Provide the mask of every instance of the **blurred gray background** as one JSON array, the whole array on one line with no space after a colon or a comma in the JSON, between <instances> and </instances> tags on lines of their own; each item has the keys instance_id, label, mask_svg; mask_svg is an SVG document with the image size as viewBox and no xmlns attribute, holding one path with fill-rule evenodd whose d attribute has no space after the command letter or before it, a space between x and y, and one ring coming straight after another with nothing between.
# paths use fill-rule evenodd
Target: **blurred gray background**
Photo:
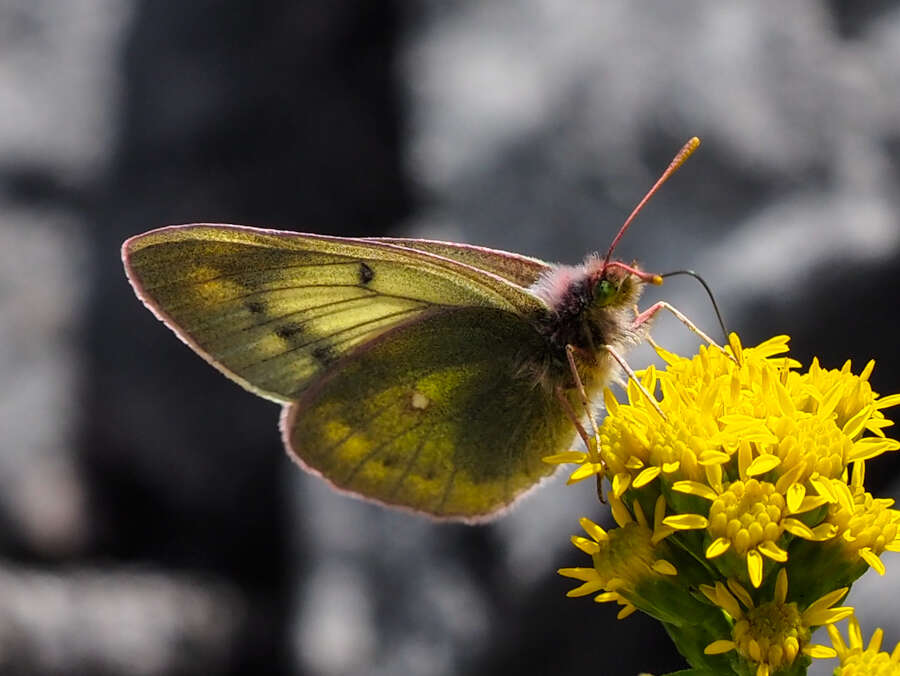
<instances>
[{"instance_id":1,"label":"blurred gray background","mask_svg":"<svg viewBox=\"0 0 900 676\"><path fill-rule=\"evenodd\" d=\"M338 496L291 464L280 448L276 407L246 393L213 371L141 307L125 281L117 251L123 238L157 226L203 220L347 235L424 236L483 244L568 263L607 246L621 222L687 137L702 136L702 148L648 206L618 251L655 271L694 267L712 284L728 324L749 344L786 332L802 362L817 354L827 366L878 359L872 383L882 393L900 392L897 346L900 257L900 4L883 0L728 3L586 2L582 0L489 0L390 2L314 0L0 0L0 379L0 673L167 676L176 674L413 675L665 672L684 666L658 627L637 615L616 623L613 608L563 597L570 584L553 571L586 561L567 541L581 515L604 518L590 486L547 485L499 522L483 527L440 525ZM900 638L897 611L883 601L900 593L899 561L886 554L887 578L868 573L851 594L868 634L880 622L891 646ZM677 277L644 299L668 298L710 331L716 330L708 300L692 281ZM868 471L871 492L897 497L897 458L882 458ZM662 316L653 334L674 349L691 350L697 343L677 321ZM630 359L637 368L652 358L641 348Z\"/></svg>"}]
</instances>

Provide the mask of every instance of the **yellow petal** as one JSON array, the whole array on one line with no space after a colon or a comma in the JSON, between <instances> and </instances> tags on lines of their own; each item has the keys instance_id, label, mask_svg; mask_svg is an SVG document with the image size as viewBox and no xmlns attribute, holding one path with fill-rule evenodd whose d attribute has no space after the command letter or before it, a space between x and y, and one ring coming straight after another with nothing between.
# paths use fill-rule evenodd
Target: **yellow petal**
<instances>
[{"instance_id":1,"label":"yellow petal","mask_svg":"<svg viewBox=\"0 0 900 676\"><path fill-rule=\"evenodd\" d=\"M598 574L595 568L591 567L572 567L568 568L561 568L557 570L557 573L562 576L587 582L598 578Z\"/></svg>"},{"instance_id":2,"label":"yellow petal","mask_svg":"<svg viewBox=\"0 0 900 676\"><path fill-rule=\"evenodd\" d=\"M617 499L616 500L614 495L610 500L610 507L613 517L617 524L621 527L633 522L633 520L627 508L621 500Z\"/></svg>"},{"instance_id":3,"label":"yellow petal","mask_svg":"<svg viewBox=\"0 0 900 676\"><path fill-rule=\"evenodd\" d=\"M604 404L607 414L613 416L617 414L619 408L619 404L612 391L608 388L604 388L603 394Z\"/></svg>"},{"instance_id":4,"label":"yellow petal","mask_svg":"<svg viewBox=\"0 0 900 676\"><path fill-rule=\"evenodd\" d=\"M843 640L843 638L837 628L833 625L827 625L826 629L831 640L838 654L843 658L846 653L849 650Z\"/></svg>"},{"instance_id":5,"label":"yellow petal","mask_svg":"<svg viewBox=\"0 0 900 676\"><path fill-rule=\"evenodd\" d=\"M621 609L617 614L617 619L621 620L626 618L638 610L635 605L628 604Z\"/></svg>"},{"instance_id":6,"label":"yellow petal","mask_svg":"<svg viewBox=\"0 0 900 676\"><path fill-rule=\"evenodd\" d=\"M780 604L784 604L787 595L788 587L787 571L783 568L781 568L778 573L776 580L775 595L775 600Z\"/></svg>"},{"instance_id":7,"label":"yellow petal","mask_svg":"<svg viewBox=\"0 0 900 676\"><path fill-rule=\"evenodd\" d=\"M880 575L884 575L886 571L884 564L876 554L868 547L864 547L859 550L859 556Z\"/></svg>"},{"instance_id":8,"label":"yellow petal","mask_svg":"<svg viewBox=\"0 0 900 676\"><path fill-rule=\"evenodd\" d=\"M708 598L714 604L718 605L717 592L715 585L700 584L698 588L702 594Z\"/></svg>"},{"instance_id":9,"label":"yellow petal","mask_svg":"<svg viewBox=\"0 0 900 676\"><path fill-rule=\"evenodd\" d=\"M747 608L753 608L755 605L750 595L742 585L732 578L727 579L728 590Z\"/></svg>"},{"instance_id":10,"label":"yellow petal","mask_svg":"<svg viewBox=\"0 0 900 676\"><path fill-rule=\"evenodd\" d=\"M679 515L673 515L665 518L662 523L676 530L683 530L702 529L707 527L708 521L705 517L695 514L681 514Z\"/></svg>"},{"instance_id":11,"label":"yellow petal","mask_svg":"<svg viewBox=\"0 0 900 676\"><path fill-rule=\"evenodd\" d=\"M876 408L880 410L881 409L895 406L900 404L900 393L894 394L884 397L880 397L876 402Z\"/></svg>"},{"instance_id":12,"label":"yellow petal","mask_svg":"<svg viewBox=\"0 0 900 676\"><path fill-rule=\"evenodd\" d=\"M571 536L571 542L579 549L590 556L596 554L600 549L598 543L592 540L579 536Z\"/></svg>"},{"instance_id":13,"label":"yellow petal","mask_svg":"<svg viewBox=\"0 0 900 676\"><path fill-rule=\"evenodd\" d=\"M829 503L837 503L837 497L832 489L831 482L819 476L810 477L810 483L814 486L818 493L818 494L827 499Z\"/></svg>"},{"instance_id":14,"label":"yellow petal","mask_svg":"<svg viewBox=\"0 0 900 676\"><path fill-rule=\"evenodd\" d=\"M653 348L661 359L670 365L680 362L690 361L678 355L663 348L657 344L653 344Z\"/></svg>"},{"instance_id":15,"label":"yellow petal","mask_svg":"<svg viewBox=\"0 0 900 676\"><path fill-rule=\"evenodd\" d=\"M844 381L838 381L830 388L821 402L820 402L816 412L817 416L824 419L830 417L838 403L839 403L844 393Z\"/></svg>"},{"instance_id":16,"label":"yellow petal","mask_svg":"<svg viewBox=\"0 0 900 676\"><path fill-rule=\"evenodd\" d=\"M784 353L789 349L787 344L791 338L785 334L780 334L766 340L753 348L750 348L755 356L762 358L766 358Z\"/></svg>"},{"instance_id":17,"label":"yellow petal","mask_svg":"<svg viewBox=\"0 0 900 676\"><path fill-rule=\"evenodd\" d=\"M584 596L592 594L604 588L604 583L600 580L596 580L587 582L567 592L565 596L572 598Z\"/></svg>"},{"instance_id":18,"label":"yellow petal","mask_svg":"<svg viewBox=\"0 0 900 676\"><path fill-rule=\"evenodd\" d=\"M644 468L636 477L633 482L633 486L636 488L640 488L650 483L659 476L662 468L655 466Z\"/></svg>"},{"instance_id":19,"label":"yellow petal","mask_svg":"<svg viewBox=\"0 0 900 676\"><path fill-rule=\"evenodd\" d=\"M859 376L860 381L868 381L869 378L873 370L875 365L875 359L870 359Z\"/></svg>"},{"instance_id":20,"label":"yellow petal","mask_svg":"<svg viewBox=\"0 0 900 676\"><path fill-rule=\"evenodd\" d=\"M864 429L866 423L875 409L873 404L869 406L862 408L859 412L847 421L842 428L842 433L852 439L856 438Z\"/></svg>"},{"instance_id":21,"label":"yellow petal","mask_svg":"<svg viewBox=\"0 0 900 676\"><path fill-rule=\"evenodd\" d=\"M806 462L800 462L786 470L776 483L776 490L783 494L793 485L803 485L796 483L806 470Z\"/></svg>"},{"instance_id":22,"label":"yellow petal","mask_svg":"<svg viewBox=\"0 0 900 676\"><path fill-rule=\"evenodd\" d=\"M883 453L900 449L900 441L888 438L870 437L865 437L853 443L853 449L848 455L848 461L868 460Z\"/></svg>"},{"instance_id":23,"label":"yellow petal","mask_svg":"<svg viewBox=\"0 0 900 676\"><path fill-rule=\"evenodd\" d=\"M719 537L710 544L705 553L706 559L713 559L725 553L731 547L731 541L727 538L723 537Z\"/></svg>"},{"instance_id":24,"label":"yellow petal","mask_svg":"<svg viewBox=\"0 0 900 676\"><path fill-rule=\"evenodd\" d=\"M672 489L678 492L697 496L712 501L717 498L717 493L711 488L705 484L695 481L682 480L672 483Z\"/></svg>"},{"instance_id":25,"label":"yellow petal","mask_svg":"<svg viewBox=\"0 0 900 676\"><path fill-rule=\"evenodd\" d=\"M708 655L713 655L722 654L735 649L736 645L733 641L721 639L712 642L704 648L704 653Z\"/></svg>"},{"instance_id":26,"label":"yellow petal","mask_svg":"<svg viewBox=\"0 0 900 676\"><path fill-rule=\"evenodd\" d=\"M742 346L739 338L736 333L733 332L729 334L728 339L729 346L733 355L740 365L743 361Z\"/></svg>"},{"instance_id":27,"label":"yellow petal","mask_svg":"<svg viewBox=\"0 0 900 676\"><path fill-rule=\"evenodd\" d=\"M829 659L837 657L838 655L837 651L833 648L818 644L811 644L806 646L802 650L802 652L812 658L825 659Z\"/></svg>"},{"instance_id":28,"label":"yellow petal","mask_svg":"<svg viewBox=\"0 0 900 676\"><path fill-rule=\"evenodd\" d=\"M801 514L818 508L828 503L828 500L819 495L805 496L804 498L794 513L797 514Z\"/></svg>"},{"instance_id":29,"label":"yellow petal","mask_svg":"<svg viewBox=\"0 0 900 676\"><path fill-rule=\"evenodd\" d=\"M790 394L784 386L780 382L776 384L775 389L778 398L779 406L783 414L788 417L792 417L796 414L796 409L790 396Z\"/></svg>"},{"instance_id":30,"label":"yellow petal","mask_svg":"<svg viewBox=\"0 0 900 676\"><path fill-rule=\"evenodd\" d=\"M861 628L855 615L848 624L848 636L851 648L855 648L857 647L862 648L863 644Z\"/></svg>"},{"instance_id":31,"label":"yellow petal","mask_svg":"<svg viewBox=\"0 0 900 676\"><path fill-rule=\"evenodd\" d=\"M755 588L758 588L761 584L763 577L763 559L760 553L756 550L752 550L747 553L747 558L748 574L751 582Z\"/></svg>"},{"instance_id":32,"label":"yellow petal","mask_svg":"<svg viewBox=\"0 0 900 676\"><path fill-rule=\"evenodd\" d=\"M787 491L786 498L788 509L790 513L800 513L806 496L806 490L804 485L795 483L789 486Z\"/></svg>"},{"instance_id":33,"label":"yellow petal","mask_svg":"<svg viewBox=\"0 0 900 676\"><path fill-rule=\"evenodd\" d=\"M612 480L612 492L617 497L622 497L630 485L632 478L630 473L623 472L615 474Z\"/></svg>"},{"instance_id":34,"label":"yellow petal","mask_svg":"<svg viewBox=\"0 0 900 676\"><path fill-rule=\"evenodd\" d=\"M641 470L644 466L644 462L638 457L631 455L625 463L625 468L632 470Z\"/></svg>"},{"instance_id":35,"label":"yellow petal","mask_svg":"<svg viewBox=\"0 0 900 676\"><path fill-rule=\"evenodd\" d=\"M726 463L730 460L730 456L727 452L708 450L702 452L699 456L699 463L701 466L712 465L721 465Z\"/></svg>"},{"instance_id":36,"label":"yellow petal","mask_svg":"<svg viewBox=\"0 0 900 676\"><path fill-rule=\"evenodd\" d=\"M742 391L740 377L736 371L732 376L730 383L730 404L735 405L740 399L740 395Z\"/></svg>"},{"instance_id":37,"label":"yellow petal","mask_svg":"<svg viewBox=\"0 0 900 676\"><path fill-rule=\"evenodd\" d=\"M596 541L599 542L604 542L608 540L608 534L602 527L586 517L582 517L579 522L584 531Z\"/></svg>"},{"instance_id":38,"label":"yellow petal","mask_svg":"<svg viewBox=\"0 0 900 676\"><path fill-rule=\"evenodd\" d=\"M873 634L867 647L867 650L874 652L880 651L881 649L884 633L881 628L876 628Z\"/></svg>"},{"instance_id":39,"label":"yellow petal","mask_svg":"<svg viewBox=\"0 0 900 676\"><path fill-rule=\"evenodd\" d=\"M832 490L837 499L838 503L842 509L851 514L853 514L855 510L855 502L854 497L848 485L842 481L834 480L832 483Z\"/></svg>"},{"instance_id":40,"label":"yellow petal","mask_svg":"<svg viewBox=\"0 0 900 676\"><path fill-rule=\"evenodd\" d=\"M843 587L829 592L813 602L809 606L804 613L816 613L829 608L840 601L845 596L848 591L849 587Z\"/></svg>"},{"instance_id":41,"label":"yellow petal","mask_svg":"<svg viewBox=\"0 0 900 676\"><path fill-rule=\"evenodd\" d=\"M658 496L654 506L654 528L661 524L666 512L666 505L665 496L662 495Z\"/></svg>"},{"instance_id":42,"label":"yellow petal","mask_svg":"<svg viewBox=\"0 0 900 676\"><path fill-rule=\"evenodd\" d=\"M760 544L757 549L761 553L770 559L782 563L786 562L788 558L788 553L773 542L767 541Z\"/></svg>"},{"instance_id":43,"label":"yellow petal","mask_svg":"<svg viewBox=\"0 0 900 676\"><path fill-rule=\"evenodd\" d=\"M654 562L652 565L653 570L662 575L675 576L677 575L677 570L675 566L669 562L661 559Z\"/></svg>"},{"instance_id":44,"label":"yellow petal","mask_svg":"<svg viewBox=\"0 0 900 676\"><path fill-rule=\"evenodd\" d=\"M587 453L571 450L543 457L542 461L549 464L576 463L583 463L587 458Z\"/></svg>"},{"instance_id":45,"label":"yellow petal","mask_svg":"<svg viewBox=\"0 0 900 676\"><path fill-rule=\"evenodd\" d=\"M725 610L735 620L742 618L743 613L736 599L721 582L717 582L715 586L715 603Z\"/></svg>"},{"instance_id":46,"label":"yellow petal","mask_svg":"<svg viewBox=\"0 0 900 676\"><path fill-rule=\"evenodd\" d=\"M778 467L781 463L781 459L777 456L770 454L765 454L755 457L748 467L746 472L748 477L758 476L766 473Z\"/></svg>"},{"instance_id":47,"label":"yellow petal","mask_svg":"<svg viewBox=\"0 0 900 676\"><path fill-rule=\"evenodd\" d=\"M570 485L577 482L598 474L602 473L602 467L595 463L587 463L582 465L572 472L567 482Z\"/></svg>"},{"instance_id":48,"label":"yellow petal","mask_svg":"<svg viewBox=\"0 0 900 676\"><path fill-rule=\"evenodd\" d=\"M828 540L836 536L838 532L838 528L835 524L827 523L821 523L812 529L814 534L814 541L823 541Z\"/></svg>"},{"instance_id":49,"label":"yellow petal","mask_svg":"<svg viewBox=\"0 0 900 676\"><path fill-rule=\"evenodd\" d=\"M786 518L782 520L782 527L790 533L798 537L809 540L815 540L816 538L815 534L812 529L800 520L792 518Z\"/></svg>"},{"instance_id":50,"label":"yellow petal","mask_svg":"<svg viewBox=\"0 0 900 676\"><path fill-rule=\"evenodd\" d=\"M853 614L854 610L852 607L838 607L836 608L826 609L814 613L804 612L803 615L804 620L809 626L814 627L834 623L846 618Z\"/></svg>"}]
</instances>

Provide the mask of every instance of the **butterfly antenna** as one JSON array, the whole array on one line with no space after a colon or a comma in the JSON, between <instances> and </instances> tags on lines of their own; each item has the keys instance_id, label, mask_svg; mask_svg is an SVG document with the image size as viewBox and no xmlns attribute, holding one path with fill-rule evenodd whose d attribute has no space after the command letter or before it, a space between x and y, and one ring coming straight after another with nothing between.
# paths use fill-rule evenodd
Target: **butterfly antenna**
<instances>
[{"instance_id":1,"label":"butterfly antenna","mask_svg":"<svg viewBox=\"0 0 900 676\"><path fill-rule=\"evenodd\" d=\"M709 286L705 280L697 273L692 270L686 269L684 270L679 270L661 274L660 277L664 278L679 275L686 275L694 278L704 287L713 307L718 322L727 343L729 334L722 316L719 307Z\"/></svg>"},{"instance_id":2,"label":"butterfly antenna","mask_svg":"<svg viewBox=\"0 0 900 676\"><path fill-rule=\"evenodd\" d=\"M700 139L697 137L693 137L683 146L657 181L634 209L619 230L611 244L604 258L604 267L608 266L612 253L634 219L649 200L669 177L675 172L700 145Z\"/></svg>"}]
</instances>

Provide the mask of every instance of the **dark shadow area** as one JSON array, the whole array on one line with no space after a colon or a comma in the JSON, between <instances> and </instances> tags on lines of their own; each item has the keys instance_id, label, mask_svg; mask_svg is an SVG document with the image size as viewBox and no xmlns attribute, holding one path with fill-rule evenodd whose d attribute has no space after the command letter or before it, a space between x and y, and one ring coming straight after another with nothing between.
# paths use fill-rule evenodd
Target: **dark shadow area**
<instances>
[{"instance_id":1,"label":"dark shadow area","mask_svg":"<svg viewBox=\"0 0 900 676\"><path fill-rule=\"evenodd\" d=\"M87 347L89 368L81 456L96 524L90 557L205 574L231 583L245 599L247 613L227 673L293 673L287 646L288 605L298 576L303 576L303 551L295 561L287 558L287 530L291 527L283 473L294 471L281 448L276 407L249 395L203 364L138 304L116 261L122 240L131 235L161 225L204 220L361 236L383 234L411 208L399 157L403 117L392 72L400 21L392 4L268 1L252 3L208 0L194 3L140 2L125 46L122 112L112 169L99 191L92 246L102 264L95 267ZM198 663L196 673L209 673Z\"/></svg>"}]
</instances>

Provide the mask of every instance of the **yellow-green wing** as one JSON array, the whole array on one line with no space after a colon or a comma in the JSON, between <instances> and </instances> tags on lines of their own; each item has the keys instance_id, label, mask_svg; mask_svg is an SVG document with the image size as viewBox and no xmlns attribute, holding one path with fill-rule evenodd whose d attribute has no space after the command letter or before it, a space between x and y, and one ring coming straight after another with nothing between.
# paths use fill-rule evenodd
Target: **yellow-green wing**
<instances>
[{"instance_id":1,"label":"yellow-green wing","mask_svg":"<svg viewBox=\"0 0 900 676\"><path fill-rule=\"evenodd\" d=\"M367 241L383 242L449 258L480 269L494 273L522 287L529 287L537 281L540 275L552 269L550 265L540 260L519 254L479 246L449 242L421 239L383 238L368 238Z\"/></svg>"},{"instance_id":2,"label":"yellow-green wing","mask_svg":"<svg viewBox=\"0 0 900 676\"><path fill-rule=\"evenodd\" d=\"M382 242L263 230L236 226L200 224L162 228L130 239L122 247L127 274L136 292L149 308L210 363L249 390L282 403L295 399L315 378L344 355L390 329L415 319L422 313L436 307L473 306L491 307L520 317L547 310L542 301L519 286L496 275L450 259Z\"/></svg>"},{"instance_id":3,"label":"yellow-green wing","mask_svg":"<svg viewBox=\"0 0 900 676\"><path fill-rule=\"evenodd\" d=\"M528 323L514 315L496 309L471 307L430 310L411 322L394 329L342 359L296 401L283 409L282 430L287 448L304 467L323 476L338 488L362 497L442 517L476 521L495 514L553 470L541 458L567 448L575 434L558 401L536 382L536 365L541 363L547 345Z\"/></svg>"}]
</instances>

